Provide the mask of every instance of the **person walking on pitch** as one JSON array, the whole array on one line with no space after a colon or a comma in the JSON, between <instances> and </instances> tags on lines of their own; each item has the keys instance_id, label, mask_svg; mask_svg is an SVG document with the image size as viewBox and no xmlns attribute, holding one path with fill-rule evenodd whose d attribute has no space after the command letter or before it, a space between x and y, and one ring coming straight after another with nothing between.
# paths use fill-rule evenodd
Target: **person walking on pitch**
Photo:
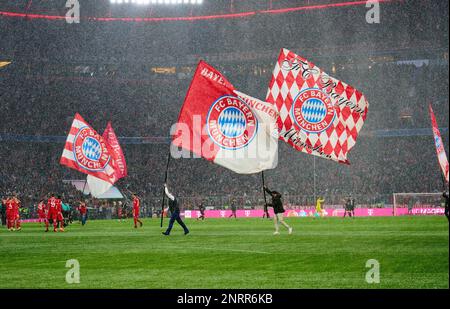
<instances>
[{"instance_id":1,"label":"person walking on pitch","mask_svg":"<svg viewBox=\"0 0 450 309\"><path fill-rule=\"evenodd\" d=\"M132 194L133 202L133 212L134 224L134 228L137 228L137 223L141 224L140 225L141 228L143 225L142 220L141 222L139 218L140 212L140 199L134 194Z\"/></svg>"},{"instance_id":2,"label":"person walking on pitch","mask_svg":"<svg viewBox=\"0 0 450 309\"><path fill-rule=\"evenodd\" d=\"M183 229L186 236L189 232L189 230L182 220L180 216L180 210L179 206L178 201L173 194L170 193L168 189L166 184L164 184L165 192L165 193L169 200L168 205L169 203L169 209L171 213L171 217L169 223L169 225L166 231L161 234L168 236L170 233L173 227L174 222L177 221Z\"/></svg>"},{"instance_id":3,"label":"person walking on pitch","mask_svg":"<svg viewBox=\"0 0 450 309\"><path fill-rule=\"evenodd\" d=\"M265 186L264 185L264 189L272 198L272 203L268 203L267 206L273 207L274 211L274 220L275 230L274 235L278 235L279 233L279 225L280 223L288 229L288 234L292 234L293 229L288 224L284 222L283 215L285 211L281 200L281 196L282 196L279 192L270 190Z\"/></svg>"},{"instance_id":4,"label":"person walking on pitch","mask_svg":"<svg viewBox=\"0 0 450 309\"><path fill-rule=\"evenodd\" d=\"M319 197L316 202L316 212L317 216L322 217L324 216L324 210L322 208L322 204L324 203L324 199L320 197Z\"/></svg>"},{"instance_id":5,"label":"person walking on pitch","mask_svg":"<svg viewBox=\"0 0 450 309\"><path fill-rule=\"evenodd\" d=\"M84 226L86 224L87 218L87 209L86 202L80 201L79 204L78 209L80 216L80 221L82 226Z\"/></svg>"},{"instance_id":6,"label":"person walking on pitch","mask_svg":"<svg viewBox=\"0 0 450 309\"><path fill-rule=\"evenodd\" d=\"M356 204L355 200L352 196L351 194L350 197L350 211L353 218L355 218L355 210Z\"/></svg>"},{"instance_id":7,"label":"person walking on pitch","mask_svg":"<svg viewBox=\"0 0 450 309\"><path fill-rule=\"evenodd\" d=\"M230 218L234 216L235 220L237 218L236 213L236 200L234 197L231 201L231 210L232 212L229 217Z\"/></svg>"},{"instance_id":8,"label":"person walking on pitch","mask_svg":"<svg viewBox=\"0 0 450 309\"><path fill-rule=\"evenodd\" d=\"M199 206L200 216L196 219L199 220L199 219L204 220L205 218L205 207L204 207L202 202L201 201Z\"/></svg>"},{"instance_id":9,"label":"person walking on pitch","mask_svg":"<svg viewBox=\"0 0 450 309\"><path fill-rule=\"evenodd\" d=\"M350 217L352 217L351 207L351 203L350 198L348 198L345 200L344 213L344 218L345 218L347 214Z\"/></svg>"}]
</instances>

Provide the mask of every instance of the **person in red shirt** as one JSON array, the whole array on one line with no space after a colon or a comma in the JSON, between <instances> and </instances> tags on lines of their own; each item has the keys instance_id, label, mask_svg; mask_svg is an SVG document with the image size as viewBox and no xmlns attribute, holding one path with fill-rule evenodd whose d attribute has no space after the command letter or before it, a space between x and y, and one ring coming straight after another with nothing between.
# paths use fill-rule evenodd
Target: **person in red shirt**
<instances>
[{"instance_id":1,"label":"person in red shirt","mask_svg":"<svg viewBox=\"0 0 450 309\"><path fill-rule=\"evenodd\" d=\"M132 194L133 202L133 213L134 223L134 227L137 228L137 223L139 222L141 228L143 225L142 221L139 220L140 208L140 199L134 194Z\"/></svg>"},{"instance_id":2,"label":"person in red shirt","mask_svg":"<svg viewBox=\"0 0 450 309\"><path fill-rule=\"evenodd\" d=\"M61 196L58 196L57 201L57 207L56 205L57 212L57 216L56 214L57 221L59 225L59 230L62 232L64 232L64 218L62 212L62 201Z\"/></svg>"},{"instance_id":3,"label":"person in red shirt","mask_svg":"<svg viewBox=\"0 0 450 309\"><path fill-rule=\"evenodd\" d=\"M79 205L78 210L80 214L81 222L81 223L83 227L86 223L87 217L87 207L85 202L80 202Z\"/></svg>"},{"instance_id":4,"label":"person in red shirt","mask_svg":"<svg viewBox=\"0 0 450 309\"><path fill-rule=\"evenodd\" d=\"M53 195L55 194L51 194L51 197L48 199L47 204L47 214L46 227L46 231L44 232L48 232L49 225L49 221L51 220L53 224L54 228L54 232L57 232L57 217L58 213L57 209L58 199Z\"/></svg>"},{"instance_id":5,"label":"person in red shirt","mask_svg":"<svg viewBox=\"0 0 450 309\"><path fill-rule=\"evenodd\" d=\"M46 208L46 204L45 206L44 200L40 200L37 207L38 217L38 222L41 224L43 222L45 223L47 219Z\"/></svg>"},{"instance_id":6,"label":"person in red shirt","mask_svg":"<svg viewBox=\"0 0 450 309\"><path fill-rule=\"evenodd\" d=\"M10 231L14 231L15 230L14 223L14 202L12 198L11 197L7 197L5 202L6 208L7 225L7 229Z\"/></svg>"},{"instance_id":7,"label":"person in red shirt","mask_svg":"<svg viewBox=\"0 0 450 309\"><path fill-rule=\"evenodd\" d=\"M20 213L21 202L20 201L17 197L17 195L14 195L13 200L14 211L13 218L13 224L15 228L17 231L21 230Z\"/></svg>"}]
</instances>

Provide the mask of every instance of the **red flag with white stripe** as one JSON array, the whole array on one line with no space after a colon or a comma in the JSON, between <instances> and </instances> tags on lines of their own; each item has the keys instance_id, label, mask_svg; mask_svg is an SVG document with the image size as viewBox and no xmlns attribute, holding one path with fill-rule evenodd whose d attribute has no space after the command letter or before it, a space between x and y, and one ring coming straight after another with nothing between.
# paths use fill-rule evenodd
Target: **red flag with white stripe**
<instances>
[{"instance_id":1,"label":"red flag with white stripe","mask_svg":"<svg viewBox=\"0 0 450 309\"><path fill-rule=\"evenodd\" d=\"M111 122L108 122L107 126L102 136L105 141L112 156L116 164L116 176L117 180L127 176L127 167L124 155L122 149L120 145L117 137L112 127ZM96 197L100 197L104 193L113 185L111 184L91 175L87 175L87 180L89 187L90 192L92 196Z\"/></svg>"},{"instance_id":2,"label":"red flag with white stripe","mask_svg":"<svg viewBox=\"0 0 450 309\"><path fill-rule=\"evenodd\" d=\"M101 136L77 113L72 124L60 161L60 164L68 166L68 167L98 178L112 185L117 181L116 172L116 165L113 157L108 148L109 147L103 137Z\"/></svg>"},{"instance_id":3,"label":"red flag with white stripe","mask_svg":"<svg viewBox=\"0 0 450 309\"><path fill-rule=\"evenodd\" d=\"M330 76L311 62L286 49L282 49L275 67L269 87L266 101L276 105L280 115L277 121L280 139L290 144L297 150L349 165L347 154L354 145L367 116L368 108L368 102L363 94L351 86Z\"/></svg>"},{"instance_id":4,"label":"red flag with white stripe","mask_svg":"<svg viewBox=\"0 0 450 309\"><path fill-rule=\"evenodd\" d=\"M110 151L114 158L117 168L117 178L119 179L127 176L127 166L124 154L120 145L117 137L112 127L111 122L108 122L107 126L102 136L107 143L111 147Z\"/></svg>"},{"instance_id":5,"label":"red flag with white stripe","mask_svg":"<svg viewBox=\"0 0 450 309\"><path fill-rule=\"evenodd\" d=\"M172 144L240 174L250 174L277 167L278 137L275 121L277 116L277 112L273 105L259 100L237 91L231 83L217 70L205 62L200 60L179 115L177 125L173 134Z\"/></svg>"},{"instance_id":6,"label":"red flag with white stripe","mask_svg":"<svg viewBox=\"0 0 450 309\"><path fill-rule=\"evenodd\" d=\"M429 111L431 119L434 138L436 150L438 158L438 159L442 172L447 183L449 182L449 164L444 147L439 129L437 123L431 104L429 104Z\"/></svg>"}]
</instances>

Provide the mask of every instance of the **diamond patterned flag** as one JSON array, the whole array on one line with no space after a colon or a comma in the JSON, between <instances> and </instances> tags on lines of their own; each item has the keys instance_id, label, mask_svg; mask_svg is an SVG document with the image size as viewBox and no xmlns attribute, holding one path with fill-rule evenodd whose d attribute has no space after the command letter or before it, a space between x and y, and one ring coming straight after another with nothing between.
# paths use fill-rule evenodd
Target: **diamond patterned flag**
<instances>
[{"instance_id":1,"label":"diamond patterned flag","mask_svg":"<svg viewBox=\"0 0 450 309\"><path fill-rule=\"evenodd\" d=\"M356 89L345 83L330 76L311 62L286 49L282 49L275 67L268 91L266 101L275 105L280 113L277 122L279 133L279 138L293 146L297 150L345 164L349 164L347 154L355 144L359 133L366 119L369 105L364 95Z\"/></svg>"}]
</instances>

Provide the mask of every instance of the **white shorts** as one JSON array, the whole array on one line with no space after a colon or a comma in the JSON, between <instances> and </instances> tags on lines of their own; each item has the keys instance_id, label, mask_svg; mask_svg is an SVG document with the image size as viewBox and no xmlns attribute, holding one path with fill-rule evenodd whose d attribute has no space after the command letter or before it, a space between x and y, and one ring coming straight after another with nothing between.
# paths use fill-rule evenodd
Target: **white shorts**
<instances>
[{"instance_id":1,"label":"white shorts","mask_svg":"<svg viewBox=\"0 0 450 309\"><path fill-rule=\"evenodd\" d=\"M275 215L275 216L278 222L279 221L283 221L283 213L278 213L276 214Z\"/></svg>"}]
</instances>

